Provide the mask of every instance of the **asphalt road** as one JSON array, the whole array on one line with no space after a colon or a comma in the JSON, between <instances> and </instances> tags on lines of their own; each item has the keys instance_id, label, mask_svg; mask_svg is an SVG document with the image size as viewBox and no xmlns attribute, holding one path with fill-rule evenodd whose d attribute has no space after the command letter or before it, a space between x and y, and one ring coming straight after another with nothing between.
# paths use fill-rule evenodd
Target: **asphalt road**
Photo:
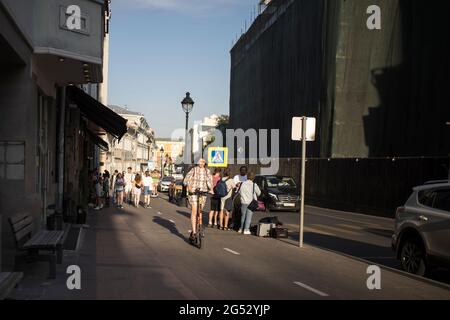
<instances>
[{"instance_id":1,"label":"asphalt road","mask_svg":"<svg viewBox=\"0 0 450 320\"><path fill-rule=\"evenodd\" d=\"M308 206L305 208L305 218L304 239L305 243L326 249L331 250L365 260L378 265L381 265L400 270L400 264L391 248L391 237L394 232L394 219L344 212ZM290 238L288 242L293 243L298 243L299 225L299 213L285 212L272 212L270 213L258 213L258 217L273 216L277 216L290 231ZM429 278L446 284L450 284L450 270L439 269L430 274Z\"/></svg>"},{"instance_id":2,"label":"asphalt road","mask_svg":"<svg viewBox=\"0 0 450 320\"><path fill-rule=\"evenodd\" d=\"M310 244L332 244L340 248L352 247L347 253L357 253L365 258L371 258L363 248L381 248L377 258L380 262L386 253L383 248L387 241L388 220L375 221L370 217L336 214L332 220L321 210L308 209L306 240L308 244L302 250L295 246L295 239L281 240L241 235L231 231L207 230L204 248L200 250L187 243L190 222L188 210L169 203L164 199L154 199L151 209L135 208L127 205L123 211L111 208L89 214L89 227L84 232L80 250L75 253L65 252L64 265L59 267L57 280L42 280L42 272L27 277L16 292L15 298L42 299L213 299L221 300L236 299L285 299L289 300L306 299L450 299L450 290L434 284L425 282L385 269L381 269L381 290L368 290L367 285L367 269L370 264L338 253L322 249ZM68 291L65 285L65 267L74 264L80 266L82 273L82 290ZM278 213L279 219L295 228L296 214Z\"/></svg>"}]
</instances>

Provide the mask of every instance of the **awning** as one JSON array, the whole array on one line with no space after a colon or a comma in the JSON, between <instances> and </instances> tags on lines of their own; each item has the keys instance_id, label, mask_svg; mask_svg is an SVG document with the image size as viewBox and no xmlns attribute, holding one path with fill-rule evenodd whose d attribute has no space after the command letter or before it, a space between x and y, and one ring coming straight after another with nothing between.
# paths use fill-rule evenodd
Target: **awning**
<instances>
[{"instance_id":1,"label":"awning","mask_svg":"<svg viewBox=\"0 0 450 320\"><path fill-rule=\"evenodd\" d=\"M109 146L107 142L102 139L96 134L90 130L88 129L86 129L87 133L87 135L91 141L95 144L101 149L106 152L109 151Z\"/></svg>"},{"instance_id":2,"label":"awning","mask_svg":"<svg viewBox=\"0 0 450 320\"><path fill-rule=\"evenodd\" d=\"M127 131L127 120L122 117L92 97L76 86L69 86L67 89L67 97L76 104L77 104L80 110L88 119L96 124L115 137L120 140Z\"/></svg>"}]
</instances>

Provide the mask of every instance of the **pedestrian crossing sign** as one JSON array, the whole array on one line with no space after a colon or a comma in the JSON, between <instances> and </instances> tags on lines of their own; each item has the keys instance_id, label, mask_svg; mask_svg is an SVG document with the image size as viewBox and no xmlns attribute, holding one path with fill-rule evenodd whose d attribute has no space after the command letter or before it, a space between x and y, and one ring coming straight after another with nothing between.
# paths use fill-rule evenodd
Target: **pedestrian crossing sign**
<instances>
[{"instance_id":1,"label":"pedestrian crossing sign","mask_svg":"<svg viewBox=\"0 0 450 320\"><path fill-rule=\"evenodd\" d=\"M228 148L220 147L215 147L213 148L209 148L208 151L208 166L211 167L227 167L228 165Z\"/></svg>"}]
</instances>

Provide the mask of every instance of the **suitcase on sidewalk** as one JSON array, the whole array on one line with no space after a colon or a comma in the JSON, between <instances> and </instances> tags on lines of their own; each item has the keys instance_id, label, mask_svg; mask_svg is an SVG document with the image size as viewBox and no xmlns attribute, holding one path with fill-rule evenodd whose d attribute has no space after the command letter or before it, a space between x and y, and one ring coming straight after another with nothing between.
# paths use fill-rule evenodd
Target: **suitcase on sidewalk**
<instances>
[{"instance_id":1,"label":"suitcase on sidewalk","mask_svg":"<svg viewBox=\"0 0 450 320\"><path fill-rule=\"evenodd\" d=\"M271 235L271 229L275 227L275 225L270 223L259 223L258 226L257 232L257 236L262 237L270 237Z\"/></svg>"},{"instance_id":2,"label":"suitcase on sidewalk","mask_svg":"<svg viewBox=\"0 0 450 320\"><path fill-rule=\"evenodd\" d=\"M279 239L283 238L284 239L288 238L288 229L286 228L275 227L277 228L272 228L270 232L271 232L271 236L274 238Z\"/></svg>"}]
</instances>

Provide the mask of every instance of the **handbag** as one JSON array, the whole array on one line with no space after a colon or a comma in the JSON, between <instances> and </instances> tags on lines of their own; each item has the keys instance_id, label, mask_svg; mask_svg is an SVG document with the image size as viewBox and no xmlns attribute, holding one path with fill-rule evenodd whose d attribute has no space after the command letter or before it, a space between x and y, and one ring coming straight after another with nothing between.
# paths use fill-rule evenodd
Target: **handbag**
<instances>
[{"instance_id":1,"label":"handbag","mask_svg":"<svg viewBox=\"0 0 450 320\"><path fill-rule=\"evenodd\" d=\"M266 211L265 203L262 201L258 201L258 206L257 211Z\"/></svg>"},{"instance_id":2,"label":"handbag","mask_svg":"<svg viewBox=\"0 0 450 320\"><path fill-rule=\"evenodd\" d=\"M258 209L259 205L258 200L253 199L251 203L248 205L248 209L251 211L256 211ZM252 196L254 196L255 192L255 183L253 183L253 189Z\"/></svg>"}]
</instances>

